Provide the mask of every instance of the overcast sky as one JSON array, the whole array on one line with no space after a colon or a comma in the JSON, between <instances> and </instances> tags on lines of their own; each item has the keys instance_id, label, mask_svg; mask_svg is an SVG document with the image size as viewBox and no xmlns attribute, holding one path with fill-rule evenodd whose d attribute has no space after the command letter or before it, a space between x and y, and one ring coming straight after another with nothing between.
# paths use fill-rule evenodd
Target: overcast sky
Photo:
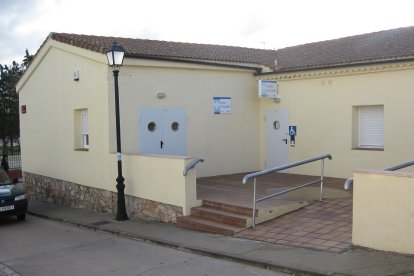
<instances>
[{"instance_id":1,"label":"overcast sky","mask_svg":"<svg viewBox=\"0 0 414 276\"><path fill-rule=\"evenodd\" d=\"M14 60L20 63L27 48L34 55L50 32L62 32L95 35L115 36L173 41L241 46L247 47L273 49L364 33L414 25L414 1L409 0L279 0L104 0L0 0L0 64L10 64Z\"/></svg>"}]
</instances>

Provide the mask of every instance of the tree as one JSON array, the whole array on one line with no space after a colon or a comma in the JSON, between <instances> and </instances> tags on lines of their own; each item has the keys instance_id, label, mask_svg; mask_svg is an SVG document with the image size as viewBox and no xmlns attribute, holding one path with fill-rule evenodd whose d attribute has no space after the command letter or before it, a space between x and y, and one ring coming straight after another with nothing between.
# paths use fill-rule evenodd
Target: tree
<instances>
[{"instance_id":1,"label":"tree","mask_svg":"<svg viewBox=\"0 0 414 276\"><path fill-rule=\"evenodd\" d=\"M19 128L19 105L18 96L16 92L16 84L33 59L33 55L28 54L30 53L26 49L26 53L22 62L22 64L13 61L12 65L0 65L0 138L3 142L3 154L7 153L7 142L9 139L12 143L11 149L13 152L13 139L17 139L20 135Z\"/></svg>"}]
</instances>

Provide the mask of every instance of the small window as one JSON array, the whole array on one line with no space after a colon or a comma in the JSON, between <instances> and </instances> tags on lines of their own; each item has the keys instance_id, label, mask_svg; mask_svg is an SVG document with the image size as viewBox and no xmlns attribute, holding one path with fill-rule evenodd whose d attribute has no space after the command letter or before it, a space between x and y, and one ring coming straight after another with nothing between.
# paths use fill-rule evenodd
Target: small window
<instances>
[{"instance_id":1,"label":"small window","mask_svg":"<svg viewBox=\"0 0 414 276\"><path fill-rule=\"evenodd\" d=\"M280 128L280 122L278 121L274 121L273 124L274 129L277 130Z\"/></svg>"},{"instance_id":2,"label":"small window","mask_svg":"<svg viewBox=\"0 0 414 276\"><path fill-rule=\"evenodd\" d=\"M82 150L87 151L89 148L89 122L88 109L75 109L74 112L74 149L77 150Z\"/></svg>"},{"instance_id":3,"label":"small window","mask_svg":"<svg viewBox=\"0 0 414 276\"><path fill-rule=\"evenodd\" d=\"M147 127L150 132L154 132L155 131L157 127L155 122L150 122Z\"/></svg>"},{"instance_id":4,"label":"small window","mask_svg":"<svg viewBox=\"0 0 414 276\"><path fill-rule=\"evenodd\" d=\"M358 117L354 119L354 124L358 124L358 128L354 126L354 143L353 147L363 149L384 149L384 105L373 105L371 106L360 106L356 107L356 114L354 114Z\"/></svg>"},{"instance_id":5,"label":"small window","mask_svg":"<svg viewBox=\"0 0 414 276\"><path fill-rule=\"evenodd\" d=\"M174 131L178 131L179 129L179 123L177 122L173 122L171 125L171 129Z\"/></svg>"},{"instance_id":6,"label":"small window","mask_svg":"<svg viewBox=\"0 0 414 276\"><path fill-rule=\"evenodd\" d=\"M87 149L89 148L89 132L88 115L88 111L86 110L82 110L81 115L81 124L82 142L82 148Z\"/></svg>"}]
</instances>

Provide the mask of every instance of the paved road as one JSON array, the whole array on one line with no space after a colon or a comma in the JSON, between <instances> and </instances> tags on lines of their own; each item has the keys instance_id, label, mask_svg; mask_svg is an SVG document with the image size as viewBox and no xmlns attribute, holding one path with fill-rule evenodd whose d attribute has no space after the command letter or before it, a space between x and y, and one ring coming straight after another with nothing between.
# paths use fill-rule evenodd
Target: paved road
<instances>
[{"instance_id":1,"label":"paved road","mask_svg":"<svg viewBox=\"0 0 414 276\"><path fill-rule=\"evenodd\" d=\"M26 221L20 222L14 218L0 218L0 265L3 269L0 274L5 271L11 273L5 266L22 275L108 275L206 275L288 275L285 274L233 262L207 257L143 242L118 237L105 233L101 233L39 218L28 215Z\"/></svg>"}]
</instances>

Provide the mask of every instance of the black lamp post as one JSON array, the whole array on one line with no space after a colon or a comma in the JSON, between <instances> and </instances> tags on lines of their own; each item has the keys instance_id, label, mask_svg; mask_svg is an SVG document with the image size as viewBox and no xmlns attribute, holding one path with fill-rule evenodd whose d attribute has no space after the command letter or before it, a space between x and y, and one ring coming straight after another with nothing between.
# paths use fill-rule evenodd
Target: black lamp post
<instances>
[{"instance_id":1,"label":"black lamp post","mask_svg":"<svg viewBox=\"0 0 414 276\"><path fill-rule=\"evenodd\" d=\"M115 90L115 102L116 124L116 130L117 152L117 157L118 177L116 178L117 184L116 186L117 190L117 207L116 220L121 221L129 219L126 212L124 191L125 187L124 182L124 178L122 175L122 164L121 143L120 126L119 103L119 92L118 83L119 69L122 65L124 56L124 49L119 45L114 42L111 48L107 50L106 54L108 59L109 66L111 66L113 71Z\"/></svg>"}]
</instances>

